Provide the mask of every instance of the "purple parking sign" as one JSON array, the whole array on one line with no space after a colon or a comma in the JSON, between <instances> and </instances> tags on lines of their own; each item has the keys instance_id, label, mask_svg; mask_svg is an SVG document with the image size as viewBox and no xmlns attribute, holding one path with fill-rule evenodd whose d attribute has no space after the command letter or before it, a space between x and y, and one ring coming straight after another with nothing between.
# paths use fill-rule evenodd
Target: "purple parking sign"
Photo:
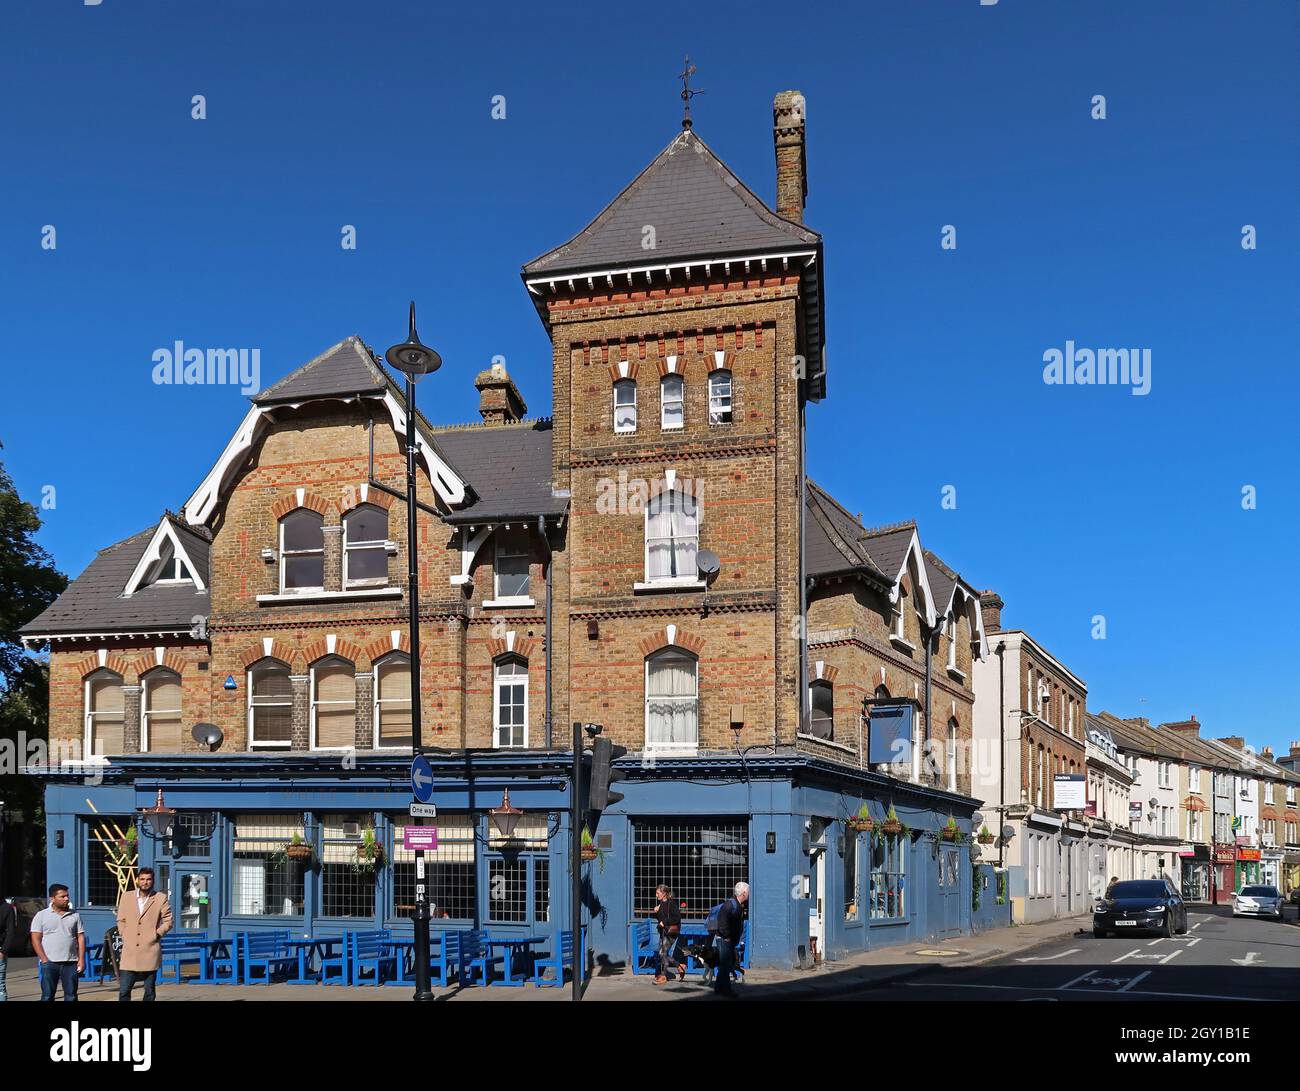
<instances>
[{"instance_id":1,"label":"purple parking sign","mask_svg":"<svg viewBox=\"0 0 1300 1091\"><path fill-rule=\"evenodd\" d=\"M408 850L423 850L427 851L436 850L438 846L437 835L437 828L430 826L404 826L404 848Z\"/></svg>"}]
</instances>

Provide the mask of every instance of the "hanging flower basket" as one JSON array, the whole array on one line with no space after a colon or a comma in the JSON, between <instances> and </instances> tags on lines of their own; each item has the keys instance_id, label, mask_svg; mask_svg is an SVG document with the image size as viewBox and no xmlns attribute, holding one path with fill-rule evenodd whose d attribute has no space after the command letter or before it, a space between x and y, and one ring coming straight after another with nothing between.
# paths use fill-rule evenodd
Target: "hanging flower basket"
<instances>
[{"instance_id":1,"label":"hanging flower basket","mask_svg":"<svg viewBox=\"0 0 1300 1091\"><path fill-rule=\"evenodd\" d=\"M382 846L376 838L372 830L367 829L363 834L363 839L356 849L353 870L357 873L373 873L383 862L383 851Z\"/></svg>"},{"instance_id":2,"label":"hanging flower basket","mask_svg":"<svg viewBox=\"0 0 1300 1091\"><path fill-rule=\"evenodd\" d=\"M846 826L851 831L861 833L868 833L873 831L874 827L874 822L872 818L868 816L860 816L856 815L846 819Z\"/></svg>"},{"instance_id":3,"label":"hanging flower basket","mask_svg":"<svg viewBox=\"0 0 1300 1091\"><path fill-rule=\"evenodd\" d=\"M902 822L895 818L893 819L888 819L882 823L880 829L885 835L894 836L901 834L904 828Z\"/></svg>"},{"instance_id":4,"label":"hanging flower basket","mask_svg":"<svg viewBox=\"0 0 1300 1091\"><path fill-rule=\"evenodd\" d=\"M978 842L983 845L988 845L993 843L995 839L994 835L986 827L982 827L977 837Z\"/></svg>"},{"instance_id":5,"label":"hanging flower basket","mask_svg":"<svg viewBox=\"0 0 1300 1091\"><path fill-rule=\"evenodd\" d=\"M311 846L305 842L287 844L284 850L284 854L289 860L300 861L305 861L310 860L312 853Z\"/></svg>"},{"instance_id":6,"label":"hanging flower basket","mask_svg":"<svg viewBox=\"0 0 1300 1091\"><path fill-rule=\"evenodd\" d=\"M599 851L594 844L583 844L581 847L581 859L584 861L590 861L599 858Z\"/></svg>"}]
</instances>

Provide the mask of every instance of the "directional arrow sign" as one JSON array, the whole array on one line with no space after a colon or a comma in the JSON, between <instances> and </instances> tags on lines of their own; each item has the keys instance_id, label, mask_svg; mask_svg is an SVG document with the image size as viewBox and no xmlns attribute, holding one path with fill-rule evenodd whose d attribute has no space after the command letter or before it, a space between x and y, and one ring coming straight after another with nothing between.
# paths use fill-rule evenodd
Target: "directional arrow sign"
<instances>
[{"instance_id":1,"label":"directional arrow sign","mask_svg":"<svg viewBox=\"0 0 1300 1091\"><path fill-rule=\"evenodd\" d=\"M428 803L433 793L433 784L434 780L431 766L425 757L419 755L414 758L411 765L411 780L413 796L421 803Z\"/></svg>"},{"instance_id":2,"label":"directional arrow sign","mask_svg":"<svg viewBox=\"0 0 1300 1091\"><path fill-rule=\"evenodd\" d=\"M1263 964L1263 960L1257 959L1258 952L1250 951L1244 959L1232 959L1231 961L1241 966L1250 966Z\"/></svg>"}]
</instances>

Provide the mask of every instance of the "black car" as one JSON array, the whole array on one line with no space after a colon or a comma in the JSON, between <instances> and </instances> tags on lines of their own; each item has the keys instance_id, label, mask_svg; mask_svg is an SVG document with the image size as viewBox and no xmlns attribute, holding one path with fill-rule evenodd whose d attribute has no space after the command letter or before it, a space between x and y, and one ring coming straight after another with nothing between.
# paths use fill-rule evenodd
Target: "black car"
<instances>
[{"instance_id":1,"label":"black car","mask_svg":"<svg viewBox=\"0 0 1300 1091\"><path fill-rule=\"evenodd\" d=\"M1123 881L1114 883L1094 909L1093 924L1094 936L1101 937L1118 932L1150 930L1167 937L1188 932L1186 904L1170 882L1160 879Z\"/></svg>"}]
</instances>

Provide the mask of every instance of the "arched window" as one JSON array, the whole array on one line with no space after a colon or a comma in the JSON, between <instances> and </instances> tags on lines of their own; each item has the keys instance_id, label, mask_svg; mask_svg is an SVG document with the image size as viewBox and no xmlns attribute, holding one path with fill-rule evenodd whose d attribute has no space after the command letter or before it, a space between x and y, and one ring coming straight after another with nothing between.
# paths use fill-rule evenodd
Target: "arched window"
<instances>
[{"instance_id":1,"label":"arched window","mask_svg":"<svg viewBox=\"0 0 1300 1091\"><path fill-rule=\"evenodd\" d=\"M698 748L698 699L697 662L694 657L675 648L668 648L646 659L646 748L657 750L691 750Z\"/></svg>"},{"instance_id":2,"label":"arched window","mask_svg":"<svg viewBox=\"0 0 1300 1091\"><path fill-rule=\"evenodd\" d=\"M124 701L122 677L113 671L100 669L88 676L85 683L86 720L85 727L85 756L98 755L122 754L124 745Z\"/></svg>"},{"instance_id":3,"label":"arched window","mask_svg":"<svg viewBox=\"0 0 1300 1091\"><path fill-rule=\"evenodd\" d=\"M298 508L286 515L280 522L281 592L319 591L324 589L323 516L308 509Z\"/></svg>"},{"instance_id":4,"label":"arched window","mask_svg":"<svg viewBox=\"0 0 1300 1091\"><path fill-rule=\"evenodd\" d=\"M386 543L388 532L388 512L374 505L364 504L350 510L343 520L343 579L345 588L381 586L388 584L388 556Z\"/></svg>"},{"instance_id":5,"label":"arched window","mask_svg":"<svg viewBox=\"0 0 1300 1091\"><path fill-rule=\"evenodd\" d=\"M182 691L180 675L168 670L153 670L142 679L142 722L141 751L179 753L182 749Z\"/></svg>"},{"instance_id":6,"label":"arched window","mask_svg":"<svg viewBox=\"0 0 1300 1091\"><path fill-rule=\"evenodd\" d=\"M684 378L676 374L668 374L661 379L661 429L666 430L678 430L684 427Z\"/></svg>"},{"instance_id":7,"label":"arched window","mask_svg":"<svg viewBox=\"0 0 1300 1091\"><path fill-rule=\"evenodd\" d=\"M732 372L726 369L718 369L709 374L709 424L732 423Z\"/></svg>"},{"instance_id":8,"label":"arched window","mask_svg":"<svg viewBox=\"0 0 1300 1091\"><path fill-rule=\"evenodd\" d=\"M311 744L313 749L337 749L354 747L356 731L356 698L355 669L352 663L337 657L331 657L320 661L311 668Z\"/></svg>"},{"instance_id":9,"label":"arched window","mask_svg":"<svg viewBox=\"0 0 1300 1091\"><path fill-rule=\"evenodd\" d=\"M395 652L375 664L375 678L374 747L379 748L410 748L412 744L411 670L409 656Z\"/></svg>"},{"instance_id":10,"label":"arched window","mask_svg":"<svg viewBox=\"0 0 1300 1091\"><path fill-rule=\"evenodd\" d=\"M834 737L833 714L833 685L829 680L820 679L812 682L809 688L810 722L809 730L813 736L820 739L830 740Z\"/></svg>"},{"instance_id":11,"label":"arched window","mask_svg":"<svg viewBox=\"0 0 1300 1091\"><path fill-rule=\"evenodd\" d=\"M250 668L247 691L249 695L249 749L264 748L288 749L292 744L292 711L293 697L289 666L277 660L265 659Z\"/></svg>"},{"instance_id":12,"label":"arched window","mask_svg":"<svg viewBox=\"0 0 1300 1091\"><path fill-rule=\"evenodd\" d=\"M526 747L528 732L528 667L522 660L513 657L497 661L494 665L494 745L499 748Z\"/></svg>"},{"instance_id":13,"label":"arched window","mask_svg":"<svg viewBox=\"0 0 1300 1091\"><path fill-rule=\"evenodd\" d=\"M699 521L698 504L694 495L675 489L666 489L652 497L646 508L646 581L681 579L694 580L698 576L695 559L699 540Z\"/></svg>"},{"instance_id":14,"label":"arched window","mask_svg":"<svg viewBox=\"0 0 1300 1091\"><path fill-rule=\"evenodd\" d=\"M635 433L637 426L637 389L634 379L620 379L613 384L613 409L614 429L615 433Z\"/></svg>"},{"instance_id":15,"label":"arched window","mask_svg":"<svg viewBox=\"0 0 1300 1091\"><path fill-rule=\"evenodd\" d=\"M950 718L948 725L948 733L946 758L948 789L955 792L957 788L957 764L958 724L956 718Z\"/></svg>"}]
</instances>

